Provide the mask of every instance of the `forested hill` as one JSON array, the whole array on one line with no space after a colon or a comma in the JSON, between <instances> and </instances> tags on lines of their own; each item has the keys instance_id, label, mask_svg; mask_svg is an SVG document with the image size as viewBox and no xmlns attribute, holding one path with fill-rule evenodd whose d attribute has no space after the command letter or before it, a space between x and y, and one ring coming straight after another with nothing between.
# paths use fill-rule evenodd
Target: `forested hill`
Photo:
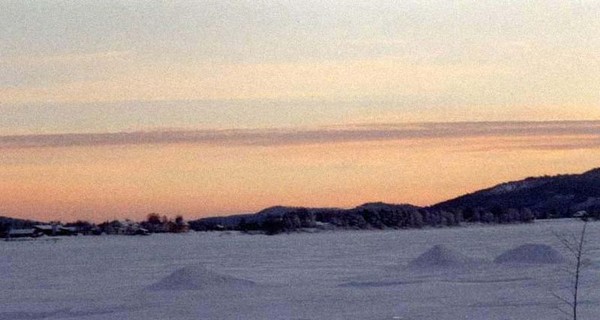
<instances>
[{"instance_id":1,"label":"forested hill","mask_svg":"<svg viewBox=\"0 0 600 320\"><path fill-rule=\"evenodd\" d=\"M20 219L13 218L2 216L0 216L0 237L6 232L11 229L15 229L30 228L34 225L38 224L42 224L40 222L36 221Z\"/></svg>"},{"instance_id":2,"label":"forested hill","mask_svg":"<svg viewBox=\"0 0 600 320\"><path fill-rule=\"evenodd\" d=\"M368 203L351 209L275 207L264 210L252 215L241 215L226 217L205 218L190 222L190 227L198 231L221 230L237 230L247 232L258 232L272 234L310 229L399 229L459 225L464 219L461 210L437 210L422 208L405 204ZM530 211L511 210L510 219L503 216L494 217L489 212L476 220L486 223L523 222L529 222L533 220L533 216Z\"/></svg>"},{"instance_id":3,"label":"forested hill","mask_svg":"<svg viewBox=\"0 0 600 320\"><path fill-rule=\"evenodd\" d=\"M323 208L271 207L254 214L250 214L225 217L204 218L189 223L194 230L222 230L261 231L268 233L277 233L309 228L372 229L395 228L418 228L424 226L450 226L466 222L499 223L529 222L536 218L555 218L572 217L576 212L585 211L595 218L600 217L600 168L580 174L575 174L535 177L505 183L424 208L406 204L369 203L350 209Z\"/></svg>"},{"instance_id":4,"label":"forested hill","mask_svg":"<svg viewBox=\"0 0 600 320\"><path fill-rule=\"evenodd\" d=\"M585 210L590 213L600 213L600 167L581 174L573 174L527 178L523 180L504 183L491 188L479 191L437 204L430 208L437 210L458 210L469 211L474 209L489 210L497 210L501 208L529 208L540 218L557 217L568 217L579 211Z\"/></svg>"}]
</instances>

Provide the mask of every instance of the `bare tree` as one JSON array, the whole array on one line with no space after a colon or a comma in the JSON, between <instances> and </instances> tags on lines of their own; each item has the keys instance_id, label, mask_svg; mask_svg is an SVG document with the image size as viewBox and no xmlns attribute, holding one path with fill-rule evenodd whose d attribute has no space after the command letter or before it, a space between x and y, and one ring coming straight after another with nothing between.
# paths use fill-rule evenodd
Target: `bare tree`
<instances>
[{"instance_id":1,"label":"bare tree","mask_svg":"<svg viewBox=\"0 0 600 320\"><path fill-rule=\"evenodd\" d=\"M585 258L589 252L586 237L587 219L584 219L583 227L579 234L572 234L568 235L554 234L570 254L570 259L571 265L567 268L565 270L571 278L570 289L570 295L566 297L556 294L552 294L558 299L569 307L568 311L559 307L559 310L574 320L577 320L577 315L579 300L580 281L582 269L587 265L587 261Z\"/></svg>"}]
</instances>

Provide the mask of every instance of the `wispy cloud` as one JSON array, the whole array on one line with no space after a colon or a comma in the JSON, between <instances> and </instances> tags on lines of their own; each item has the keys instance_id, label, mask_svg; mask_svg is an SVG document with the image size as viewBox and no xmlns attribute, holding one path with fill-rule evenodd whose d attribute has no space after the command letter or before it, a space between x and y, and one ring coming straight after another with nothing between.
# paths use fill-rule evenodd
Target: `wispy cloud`
<instances>
[{"instance_id":1,"label":"wispy cloud","mask_svg":"<svg viewBox=\"0 0 600 320\"><path fill-rule=\"evenodd\" d=\"M470 122L448 123L386 124L364 124L322 127L307 129L242 129L220 130L173 130L103 133L53 134L41 135L10 135L0 136L0 149L85 147L119 145L172 144L195 144L219 146L276 146L310 144L322 144L379 141L403 141L425 139L514 138L522 138L514 148L557 149L600 148L600 121L578 121L576 122Z\"/></svg>"}]
</instances>

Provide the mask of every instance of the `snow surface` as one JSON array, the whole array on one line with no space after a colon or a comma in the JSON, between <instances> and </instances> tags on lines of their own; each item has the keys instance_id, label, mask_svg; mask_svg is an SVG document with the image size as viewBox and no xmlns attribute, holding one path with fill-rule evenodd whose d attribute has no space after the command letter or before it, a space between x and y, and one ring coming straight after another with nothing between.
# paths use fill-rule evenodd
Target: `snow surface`
<instances>
[{"instance_id":1,"label":"snow surface","mask_svg":"<svg viewBox=\"0 0 600 320\"><path fill-rule=\"evenodd\" d=\"M157 283L150 286L149 289L156 290L211 290L232 289L238 289L253 286L254 282L248 280L240 279L227 275L223 275L207 269L203 266L187 266L174 272Z\"/></svg>"},{"instance_id":2,"label":"snow surface","mask_svg":"<svg viewBox=\"0 0 600 320\"><path fill-rule=\"evenodd\" d=\"M579 221L561 220L523 225L477 226L417 230L347 231L269 236L232 233L201 233L152 235L148 237L111 236L89 237L67 237L57 241L0 242L0 319L298 319L554 319L564 318L556 308L563 305L554 295L568 296L570 277L564 269L570 264L485 264L476 268L411 269L409 264L437 244L444 244L432 261L448 256L452 262L467 257L488 262L506 251L527 243L547 244L569 259L569 254L560 245L555 234L577 233L583 224ZM600 311L600 251L593 251L589 257L590 263L581 276L579 319L596 319ZM600 237L600 223L589 223L588 240Z\"/></svg>"},{"instance_id":3,"label":"snow surface","mask_svg":"<svg viewBox=\"0 0 600 320\"><path fill-rule=\"evenodd\" d=\"M413 260L408 264L409 268L419 270L433 268L466 268L477 265L483 262L483 261L469 257L455 250L449 248L443 245L436 245L417 258Z\"/></svg>"},{"instance_id":4,"label":"snow surface","mask_svg":"<svg viewBox=\"0 0 600 320\"><path fill-rule=\"evenodd\" d=\"M525 244L507 251L496 258L493 262L500 263L527 263L550 264L563 263L567 261L558 251L547 245L541 244Z\"/></svg>"}]
</instances>

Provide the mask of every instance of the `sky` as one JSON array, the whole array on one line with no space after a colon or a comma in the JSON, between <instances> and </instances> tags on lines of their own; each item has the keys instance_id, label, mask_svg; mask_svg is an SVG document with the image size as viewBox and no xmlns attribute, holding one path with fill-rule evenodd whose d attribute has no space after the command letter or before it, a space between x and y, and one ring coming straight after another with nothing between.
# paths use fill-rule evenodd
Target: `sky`
<instances>
[{"instance_id":1,"label":"sky","mask_svg":"<svg viewBox=\"0 0 600 320\"><path fill-rule=\"evenodd\" d=\"M18 1L0 0L0 215L46 220L103 220L121 218L143 219L150 211L193 218L256 211L272 205L351 207L370 201L427 205L509 180L537 175L582 172L600 165L600 39L600 1L100 1Z\"/></svg>"}]
</instances>

